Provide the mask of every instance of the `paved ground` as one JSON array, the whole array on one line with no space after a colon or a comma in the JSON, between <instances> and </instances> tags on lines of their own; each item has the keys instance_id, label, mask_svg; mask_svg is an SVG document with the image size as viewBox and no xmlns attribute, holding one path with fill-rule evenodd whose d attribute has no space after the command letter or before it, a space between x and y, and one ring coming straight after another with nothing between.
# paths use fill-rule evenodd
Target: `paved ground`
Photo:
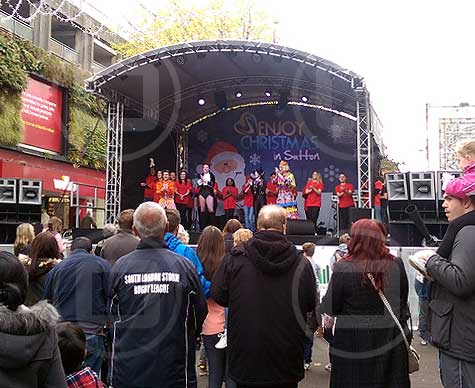
<instances>
[{"instance_id":1,"label":"paved ground","mask_svg":"<svg viewBox=\"0 0 475 388\"><path fill-rule=\"evenodd\" d=\"M440 383L437 365L438 365L438 353L436 349L430 346L420 346L416 337L414 345L421 355L421 370L411 375L412 388L437 388L442 387ZM324 388L328 387L329 381L329 373L324 368L328 361L327 350L327 344L320 338L315 338L313 354L314 364L310 371L306 372L306 378L299 384L299 388ZM207 377L199 377L198 384L199 388L207 388Z\"/></svg>"}]
</instances>

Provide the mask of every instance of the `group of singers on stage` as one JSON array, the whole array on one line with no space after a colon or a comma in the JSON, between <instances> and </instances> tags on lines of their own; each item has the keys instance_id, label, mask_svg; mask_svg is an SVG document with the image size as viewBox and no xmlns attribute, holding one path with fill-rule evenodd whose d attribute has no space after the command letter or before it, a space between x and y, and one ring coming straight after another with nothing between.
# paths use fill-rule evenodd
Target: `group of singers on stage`
<instances>
[{"instance_id":1,"label":"group of singers on stage","mask_svg":"<svg viewBox=\"0 0 475 388\"><path fill-rule=\"evenodd\" d=\"M270 175L270 179L266 182L264 170L256 169L247 179L241 189L237 188L234 180L230 177L226 179L226 184L223 188L219 188L208 164L203 164L202 170L194 186L186 171L180 171L177 178L174 172L166 170L156 170L151 158L150 173L142 184L144 188L144 200L157 202L164 208L178 209L181 216L182 223L186 229L190 229L193 221L194 198L197 197L198 203L200 226L201 230L208 225L216 225L215 214L218 199L223 201L226 220L234 218L237 203L242 200L246 228L255 230L256 217L263 206L267 204L276 204L286 209L288 219L298 219L296 180L286 161L281 161L278 168ZM308 180L302 192L304 199L304 207L307 219L313 222L316 229L321 205L321 197L324 187L320 173L314 171ZM339 218L339 229L343 230L349 228L349 209L354 206L353 193L354 189L352 184L347 181L346 175L342 173L339 177L339 182L334 191L338 198ZM375 187L377 200L382 195L382 182L377 181Z\"/></svg>"}]
</instances>

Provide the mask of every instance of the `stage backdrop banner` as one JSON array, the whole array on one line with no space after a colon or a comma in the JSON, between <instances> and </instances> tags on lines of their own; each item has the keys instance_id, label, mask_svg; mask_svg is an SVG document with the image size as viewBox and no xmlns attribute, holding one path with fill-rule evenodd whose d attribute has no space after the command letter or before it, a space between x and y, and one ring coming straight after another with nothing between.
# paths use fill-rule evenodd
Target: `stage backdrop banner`
<instances>
[{"instance_id":1,"label":"stage backdrop banner","mask_svg":"<svg viewBox=\"0 0 475 388\"><path fill-rule=\"evenodd\" d=\"M220 113L201 122L189 129L189 169L192 177L200 171L202 163L209 163L221 190L227 177L233 177L239 190L244 183L245 176L260 167L266 172L266 180L282 160L287 160L295 177L300 192L315 169L322 174L326 191L332 192L338 183L338 175L342 172L346 173L350 182L357 186L356 124L354 120L327 111L300 106L288 106L284 109L279 109L274 105L264 105L237 109Z\"/></svg>"},{"instance_id":2,"label":"stage backdrop banner","mask_svg":"<svg viewBox=\"0 0 475 388\"><path fill-rule=\"evenodd\" d=\"M23 144L25 144L60 153L62 152L61 120L62 114L62 91L60 87L44 83L34 79L30 78L28 83L28 87L22 94L22 101L23 105L22 112L22 119L24 123L24 135Z\"/></svg>"}]
</instances>

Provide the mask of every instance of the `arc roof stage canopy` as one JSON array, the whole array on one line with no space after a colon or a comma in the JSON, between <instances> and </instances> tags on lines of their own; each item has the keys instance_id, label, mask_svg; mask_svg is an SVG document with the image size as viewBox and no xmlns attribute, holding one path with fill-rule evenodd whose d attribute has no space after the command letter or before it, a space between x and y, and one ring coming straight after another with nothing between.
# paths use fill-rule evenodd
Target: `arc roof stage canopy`
<instances>
[{"instance_id":1,"label":"arc roof stage canopy","mask_svg":"<svg viewBox=\"0 0 475 388\"><path fill-rule=\"evenodd\" d=\"M365 88L362 77L329 61L311 54L274 44L249 41L216 40L186 43L157 49L134 56L115 64L86 80L86 90L101 95L110 101L122 101L125 107L124 117L142 117L150 119L171 130L184 128L203 117L220 110L250 103L264 103L282 101L291 101L304 105L328 109L357 119L355 88ZM197 103L202 98L203 106ZM239 91L241 96L235 97Z\"/></svg>"}]
</instances>

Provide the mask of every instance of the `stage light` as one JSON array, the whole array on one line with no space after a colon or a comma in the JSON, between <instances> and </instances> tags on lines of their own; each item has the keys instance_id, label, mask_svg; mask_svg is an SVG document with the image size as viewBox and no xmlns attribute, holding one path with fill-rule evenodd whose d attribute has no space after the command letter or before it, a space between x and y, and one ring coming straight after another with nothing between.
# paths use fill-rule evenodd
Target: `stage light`
<instances>
[{"instance_id":1,"label":"stage light","mask_svg":"<svg viewBox=\"0 0 475 388\"><path fill-rule=\"evenodd\" d=\"M308 101L308 97L306 96L302 96L301 98L302 102L307 103Z\"/></svg>"},{"instance_id":2,"label":"stage light","mask_svg":"<svg viewBox=\"0 0 475 388\"><path fill-rule=\"evenodd\" d=\"M235 93L235 97L237 98L241 98L242 96L242 92L240 90L236 90Z\"/></svg>"},{"instance_id":3,"label":"stage light","mask_svg":"<svg viewBox=\"0 0 475 388\"><path fill-rule=\"evenodd\" d=\"M265 94L266 97L271 97L272 95L272 91L270 89L266 89Z\"/></svg>"},{"instance_id":4,"label":"stage light","mask_svg":"<svg viewBox=\"0 0 475 388\"><path fill-rule=\"evenodd\" d=\"M202 106L205 105L206 101L203 97L199 97L197 101L198 105Z\"/></svg>"}]
</instances>

